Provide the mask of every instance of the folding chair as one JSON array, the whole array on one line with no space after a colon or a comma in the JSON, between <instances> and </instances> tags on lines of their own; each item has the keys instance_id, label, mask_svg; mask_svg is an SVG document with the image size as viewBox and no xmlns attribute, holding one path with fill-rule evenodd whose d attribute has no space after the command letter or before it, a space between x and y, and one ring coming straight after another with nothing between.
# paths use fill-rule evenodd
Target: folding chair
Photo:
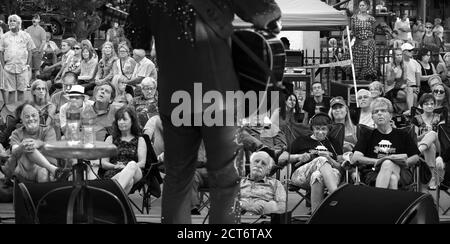
<instances>
[{"instance_id":1,"label":"folding chair","mask_svg":"<svg viewBox=\"0 0 450 244\"><path fill-rule=\"evenodd\" d=\"M295 185L289 180L286 180L288 192L293 192L300 196L300 199L293 208L289 211L293 213L304 201L307 207L312 203L310 199L311 193L310 189L304 189L300 187ZM345 124L334 124L331 128L327 136L339 145L333 145L336 147L343 148L345 135ZM305 215L292 215L292 218L305 218L303 217L309 218L310 214ZM291 177L293 173L292 167L289 163L288 167L287 174Z\"/></svg>"},{"instance_id":2,"label":"folding chair","mask_svg":"<svg viewBox=\"0 0 450 244\"><path fill-rule=\"evenodd\" d=\"M147 147L147 152L146 163L142 172L143 176L140 181L136 182L131 189L129 194L133 194L134 192L138 191L140 196L142 197L142 201L140 205L134 201L128 196L128 199L133 206L142 214L146 213L149 214L151 207L151 203L157 199L161 196L161 189L160 184L162 184L162 178L159 171L160 162L158 162L156 154L153 149L151 141L148 135L144 134L143 133L143 137L146 143ZM100 167L98 171L98 178L102 180L105 170ZM157 198L152 201L151 198L153 196Z\"/></svg>"},{"instance_id":3,"label":"folding chair","mask_svg":"<svg viewBox=\"0 0 450 244\"><path fill-rule=\"evenodd\" d=\"M450 170L449 166L450 160L450 125L444 124L440 124L438 127L438 135L440 146L440 155L444 161L445 167L445 173L443 181L439 179L437 181L437 194L436 198L438 209L443 211L443 215L446 215L450 211L450 207L445 208L441 205L440 201L441 195L441 191L445 193L446 195L450 197L450 191L449 193L450 185Z\"/></svg>"},{"instance_id":4,"label":"folding chair","mask_svg":"<svg viewBox=\"0 0 450 244\"><path fill-rule=\"evenodd\" d=\"M404 189L411 189L415 191L420 192L421 188L421 183L420 179L421 173L421 167L425 164L426 166L426 164L422 158L419 163L416 165L414 167L413 183L407 186L404 186ZM375 129L364 125L358 124L357 127L357 138L364 138L371 137L372 134ZM399 129L407 133L409 138L415 142L416 145L417 143L417 136L415 132L415 127L412 125L410 125ZM360 169L359 169L358 165L355 165L355 169L356 179L355 184L363 184L360 179L360 172L359 174Z\"/></svg>"},{"instance_id":5,"label":"folding chair","mask_svg":"<svg viewBox=\"0 0 450 244\"><path fill-rule=\"evenodd\" d=\"M204 209L208 210L206 215L203 219L202 224L205 224L209 216L210 202L209 188L205 187L201 187L198 189L200 196L200 206L198 209L199 213L200 212Z\"/></svg>"},{"instance_id":6,"label":"folding chair","mask_svg":"<svg viewBox=\"0 0 450 244\"><path fill-rule=\"evenodd\" d=\"M148 215L151 208L151 203L157 199L161 196L161 191L160 184L162 184L162 178L159 171L158 166L162 164L158 161L157 156L153 149L151 141L147 134L143 134L143 137L146 143L147 147L147 155L145 167L142 171L143 175L142 179L134 184L129 194L133 194L137 190L142 198L141 206L140 206L128 197L132 205L142 214L144 214L144 210ZM152 201L151 198L153 196L157 198Z\"/></svg>"}]
</instances>

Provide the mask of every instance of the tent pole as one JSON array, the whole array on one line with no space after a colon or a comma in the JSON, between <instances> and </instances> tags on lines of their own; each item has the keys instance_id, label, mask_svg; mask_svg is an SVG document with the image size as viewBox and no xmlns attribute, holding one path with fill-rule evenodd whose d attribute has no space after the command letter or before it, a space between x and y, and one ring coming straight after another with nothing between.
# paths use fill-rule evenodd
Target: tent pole
<instances>
[{"instance_id":1,"label":"tent pole","mask_svg":"<svg viewBox=\"0 0 450 244\"><path fill-rule=\"evenodd\" d=\"M357 106L358 108L359 106L359 102L357 98L357 89L356 74L353 59L354 61L353 56L351 42L351 40L349 26L347 25L346 27L348 43L349 47L350 56L352 72L354 87L355 94L355 98Z\"/></svg>"}]
</instances>

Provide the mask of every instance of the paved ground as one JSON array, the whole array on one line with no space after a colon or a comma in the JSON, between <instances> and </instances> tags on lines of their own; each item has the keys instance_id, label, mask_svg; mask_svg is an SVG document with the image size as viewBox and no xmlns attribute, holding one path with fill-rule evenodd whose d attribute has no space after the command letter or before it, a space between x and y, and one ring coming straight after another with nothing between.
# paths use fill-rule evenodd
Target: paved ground
<instances>
[{"instance_id":1,"label":"paved ground","mask_svg":"<svg viewBox=\"0 0 450 244\"><path fill-rule=\"evenodd\" d=\"M160 199L153 199L152 206L149 214L141 214L138 210L133 207L135 213L137 218L138 222L151 223L160 223L161 203ZM440 215L441 223L450 223L450 214L442 215L444 209L450 206L450 196L442 192L441 195L441 206ZM14 217L13 203L7 203L5 204L0 204L0 218L9 218ZM304 202L293 212L293 216L299 216L301 217L296 219L304 220L296 223L300 223L307 219L305 215L309 213L309 209L306 207ZM257 216L244 215L242 218L242 223L259 223L270 222L270 218L268 217L261 219ZM288 207L290 211L296 204L301 199L296 193L290 192L288 196ZM201 211L201 216L192 216L192 222L195 224L201 224L207 214L207 208ZM140 206L142 198L136 193L132 195L131 194L130 199L135 202ZM3 220L2 222L6 224L10 224L14 223L14 220ZM431 192L432 196L436 199L436 191Z\"/></svg>"}]
</instances>

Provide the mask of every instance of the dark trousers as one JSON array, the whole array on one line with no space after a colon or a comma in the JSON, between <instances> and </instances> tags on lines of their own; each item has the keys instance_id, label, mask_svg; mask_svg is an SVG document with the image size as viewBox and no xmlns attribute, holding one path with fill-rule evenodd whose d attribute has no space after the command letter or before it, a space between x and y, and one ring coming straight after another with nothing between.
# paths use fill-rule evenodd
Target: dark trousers
<instances>
[{"instance_id":1,"label":"dark trousers","mask_svg":"<svg viewBox=\"0 0 450 244\"><path fill-rule=\"evenodd\" d=\"M236 127L175 127L171 122L170 116L165 115L161 115L163 127L163 134L165 149L165 164L166 174L164 181L162 200L162 223L167 224L191 224L191 218L190 214L191 206L192 187L197 163L197 157L200 143L203 138L205 146L207 162L206 167L208 171L211 205L209 223L214 224L223 224L236 223L236 216L233 208L239 188L239 178L234 163L234 156L237 146L234 141L236 131Z\"/></svg>"}]
</instances>

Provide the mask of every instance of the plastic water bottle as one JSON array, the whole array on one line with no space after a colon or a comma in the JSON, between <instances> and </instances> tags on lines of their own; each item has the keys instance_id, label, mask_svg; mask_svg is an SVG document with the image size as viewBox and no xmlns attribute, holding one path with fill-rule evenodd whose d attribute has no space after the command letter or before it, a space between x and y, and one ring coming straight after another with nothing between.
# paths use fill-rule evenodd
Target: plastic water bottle
<instances>
[{"instance_id":1,"label":"plastic water bottle","mask_svg":"<svg viewBox=\"0 0 450 244\"><path fill-rule=\"evenodd\" d=\"M81 114L82 125L83 135L83 143L85 147L94 147L95 137L95 131L94 127L95 123L95 120L97 116L94 110L91 105L86 105L84 109Z\"/></svg>"},{"instance_id":2,"label":"plastic water bottle","mask_svg":"<svg viewBox=\"0 0 450 244\"><path fill-rule=\"evenodd\" d=\"M80 144L81 140L81 135L80 131L81 123L81 108L74 102L70 102L69 107L66 113L67 122L65 135L69 146L74 146Z\"/></svg>"}]
</instances>

